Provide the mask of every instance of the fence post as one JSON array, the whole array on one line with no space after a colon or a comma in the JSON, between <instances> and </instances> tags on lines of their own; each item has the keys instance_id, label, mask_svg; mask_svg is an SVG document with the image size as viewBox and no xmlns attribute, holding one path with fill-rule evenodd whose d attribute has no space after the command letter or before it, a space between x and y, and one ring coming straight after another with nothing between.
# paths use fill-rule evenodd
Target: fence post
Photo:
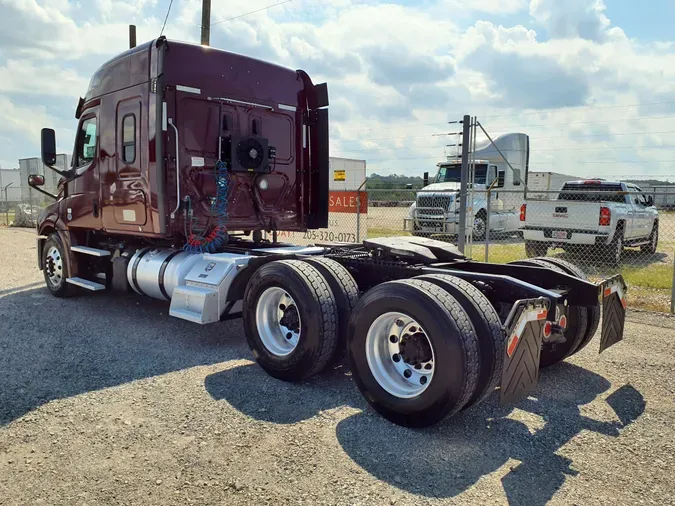
<instances>
[{"instance_id":1,"label":"fence post","mask_svg":"<svg viewBox=\"0 0 675 506\"><path fill-rule=\"evenodd\" d=\"M491 203L491 187L487 191L486 217L485 245L485 263L489 262L489 249L490 227Z\"/></svg>"},{"instance_id":2,"label":"fence post","mask_svg":"<svg viewBox=\"0 0 675 506\"><path fill-rule=\"evenodd\" d=\"M462 149L461 167L460 200L459 228L458 235L458 249L463 254L465 249L466 231L467 194L469 170L469 155L471 119L469 115L464 115L463 120Z\"/></svg>"},{"instance_id":3,"label":"fence post","mask_svg":"<svg viewBox=\"0 0 675 506\"><path fill-rule=\"evenodd\" d=\"M671 283L671 300L670 313L673 314L675 313L675 254L673 257L673 275Z\"/></svg>"}]
</instances>

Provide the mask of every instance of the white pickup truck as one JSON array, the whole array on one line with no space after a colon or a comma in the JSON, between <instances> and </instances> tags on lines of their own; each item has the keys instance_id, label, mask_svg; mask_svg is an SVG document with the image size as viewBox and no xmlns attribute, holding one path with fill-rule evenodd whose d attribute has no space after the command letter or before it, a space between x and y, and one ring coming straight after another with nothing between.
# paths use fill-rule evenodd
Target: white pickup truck
<instances>
[{"instance_id":1,"label":"white pickup truck","mask_svg":"<svg viewBox=\"0 0 675 506\"><path fill-rule=\"evenodd\" d=\"M658 243L658 212L653 205L653 198L644 194L635 184L598 180L566 181L555 200L528 200L521 206L520 217L527 256L532 257L545 255L549 248L577 249L585 247L599 251L603 259L615 265L619 264L624 247L640 247L644 253L654 254Z\"/></svg>"}]
</instances>

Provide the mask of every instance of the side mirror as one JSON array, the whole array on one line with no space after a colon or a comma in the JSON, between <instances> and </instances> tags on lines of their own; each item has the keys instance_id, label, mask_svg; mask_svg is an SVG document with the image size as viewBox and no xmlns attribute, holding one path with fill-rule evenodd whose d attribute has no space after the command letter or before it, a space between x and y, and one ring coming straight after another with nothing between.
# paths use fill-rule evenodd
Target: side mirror
<instances>
[{"instance_id":1,"label":"side mirror","mask_svg":"<svg viewBox=\"0 0 675 506\"><path fill-rule=\"evenodd\" d=\"M44 164L51 167L55 165L56 161L56 144L55 133L54 129L44 128L41 131L41 157Z\"/></svg>"},{"instance_id":2,"label":"side mirror","mask_svg":"<svg viewBox=\"0 0 675 506\"><path fill-rule=\"evenodd\" d=\"M30 186L42 186L45 184L45 180L44 176L37 174L31 174L29 177L28 182Z\"/></svg>"}]
</instances>

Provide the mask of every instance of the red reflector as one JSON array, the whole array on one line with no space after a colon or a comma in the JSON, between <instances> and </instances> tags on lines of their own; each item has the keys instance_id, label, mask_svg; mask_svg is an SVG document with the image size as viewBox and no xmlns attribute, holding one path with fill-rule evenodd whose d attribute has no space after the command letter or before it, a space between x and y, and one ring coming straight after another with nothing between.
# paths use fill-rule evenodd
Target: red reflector
<instances>
[{"instance_id":1,"label":"red reflector","mask_svg":"<svg viewBox=\"0 0 675 506\"><path fill-rule=\"evenodd\" d=\"M604 296L607 297L612 294L611 288L606 288L604 291Z\"/></svg>"},{"instance_id":2,"label":"red reflector","mask_svg":"<svg viewBox=\"0 0 675 506\"><path fill-rule=\"evenodd\" d=\"M567 325L567 319L565 315L562 315L560 318L558 323L561 328L566 329Z\"/></svg>"},{"instance_id":3,"label":"red reflector","mask_svg":"<svg viewBox=\"0 0 675 506\"><path fill-rule=\"evenodd\" d=\"M527 205L526 204L522 204L520 208L520 221L522 222L526 220L526 209Z\"/></svg>"},{"instance_id":4,"label":"red reflector","mask_svg":"<svg viewBox=\"0 0 675 506\"><path fill-rule=\"evenodd\" d=\"M607 207L601 207L600 210L599 221L599 225L602 226L609 226L611 221L611 212L609 208Z\"/></svg>"},{"instance_id":5,"label":"red reflector","mask_svg":"<svg viewBox=\"0 0 675 506\"><path fill-rule=\"evenodd\" d=\"M550 321L546 321L544 324L543 331L544 337L549 338L552 332L552 324Z\"/></svg>"}]
</instances>

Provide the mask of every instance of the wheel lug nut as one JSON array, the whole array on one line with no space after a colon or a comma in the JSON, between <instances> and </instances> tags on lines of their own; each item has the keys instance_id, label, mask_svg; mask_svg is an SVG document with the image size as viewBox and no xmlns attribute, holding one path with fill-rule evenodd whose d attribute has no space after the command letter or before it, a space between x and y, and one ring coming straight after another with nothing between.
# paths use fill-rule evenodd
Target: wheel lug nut
<instances>
[{"instance_id":1,"label":"wheel lug nut","mask_svg":"<svg viewBox=\"0 0 675 506\"><path fill-rule=\"evenodd\" d=\"M399 354L395 354L392 356L392 360L397 363L401 360L401 358Z\"/></svg>"},{"instance_id":2,"label":"wheel lug nut","mask_svg":"<svg viewBox=\"0 0 675 506\"><path fill-rule=\"evenodd\" d=\"M426 384L427 380L427 377L426 376L422 376L420 379L420 383L423 385Z\"/></svg>"},{"instance_id":3,"label":"wheel lug nut","mask_svg":"<svg viewBox=\"0 0 675 506\"><path fill-rule=\"evenodd\" d=\"M293 336L291 332L289 332L286 334L286 338L290 340Z\"/></svg>"},{"instance_id":4,"label":"wheel lug nut","mask_svg":"<svg viewBox=\"0 0 675 506\"><path fill-rule=\"evenodd\" d=\"M404 372L405 379L406 378L410 378L412 375L412 371L410 369L406 369Z\"/></svg>"},{"instance_id":5,"label":"wheel lug nut","mask_svg":"<svg viewBox=\"0 0 675 506\"><path fill-rule=\"evenodd\" d=\"M284 311L286 308L287 307L283 304L280 304L279 307L280 310Z\"/></svg>"},{"instance_id":6,"label":"wheel lug nut","mask_svg":"<svg viewBox=\"0 0 675 506\"><path fill-rule=\"evenodd\" d=\"M398 337L395 335L391 335L390 338L390 342L393 343L397 343L398 341Z\"/></svg>"}]
</instances>

